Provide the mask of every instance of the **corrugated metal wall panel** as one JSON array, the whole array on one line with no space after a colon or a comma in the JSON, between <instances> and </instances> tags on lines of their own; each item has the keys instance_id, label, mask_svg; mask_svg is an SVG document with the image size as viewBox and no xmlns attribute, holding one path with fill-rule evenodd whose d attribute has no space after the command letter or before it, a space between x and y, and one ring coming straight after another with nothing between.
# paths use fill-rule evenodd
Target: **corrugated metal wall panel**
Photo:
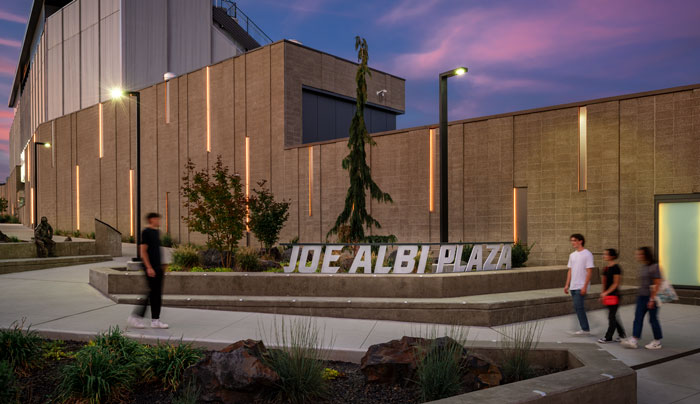
<instances>
[{"instance_id":1,"label":"corrugated metal wall panel","mask_svg":"<svg viewBox=\"0 0 700 404\"><path fill-rule=\"evenodd\" d=\"M99 73L99 29L97 25L93 25L81 31L81 104L82 108L86 108L97 103L99 99L99 86L100 82Z\"/></svg>"},{"instance_id":2,"label":"corrugated metal wall panel","mask_svg":"<svg viewBox=\"0 0 700 404\"><path fill-rule=\"evenodd\" d=\"M64 63L64 114L74 112L80 109L80 36L74 36L64 41L64 55L63 59Z\"/></svg>"},{"instance_id":3,"label":"corrugated metal wall panel","mask_svg":"<svg viewBox=\"0 0 700 404\"><path fill-rule=\"evenodd\" d=\"M109 91L113 88L121 86L121 51L120 47L121 43L120 38L120 12L116 12L101 20L100 43L100 95L101 101L107 101L110 97Z\"/></svg>"},{"instance_id":4,"label":"corrugated metal wall panel","mask_svg":"<svg viewBox=\"0 0 700 404\"><path fill-rule=\"evenodd\" d=\"M173 0L167 0L167 19L168 51L167 58L168 70L180 74L194 70L211 63L211 1Z\"/></svg>"}]
</instances>

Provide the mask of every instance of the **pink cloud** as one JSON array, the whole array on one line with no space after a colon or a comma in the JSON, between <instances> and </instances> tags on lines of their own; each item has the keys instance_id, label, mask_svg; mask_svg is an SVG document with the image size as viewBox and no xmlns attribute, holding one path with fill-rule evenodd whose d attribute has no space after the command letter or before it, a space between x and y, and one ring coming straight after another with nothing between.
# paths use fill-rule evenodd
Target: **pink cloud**
<instances>
[{"instance_id":1,"label":"pink cloud","mask_svg":"<svg viewBox=\"0 0 700 404\"><path fill-rule=\"evenodd\" d=\"M383 15L377 22L383 24L391 24L399 22L404 22L411 19L425 15L435 7L439 2L439 0L403 0L392 9Z\"/></svg>"},{"instance_id":2,"label":"pink cloud","mask_svg":"<svg viewBox=\"0 0 700 404\"><path fill-rule=\"evenodd\" d=\"M549 11L528 8L500 7L491 9L473 8L445 16L434 16L434 21L424 26L425 33L413 33L415 37L429 38L416 44L417 51L401 54L396 57L392 70L407 78L426 78L456 65L478 66L485 68L507 64L534 68L579 58L619 46L656 40L698 35L696 23L700 13L698 9L681 14L680 21L678 11L669 11L667 5L649 0L633 2L622 0L609 7L607 1L592 7L588 1L556 3Z\"/></svg>"},{"instance_id":3,"label":"pink cloud","mask_svg":"<svg viewBox=\"0 0 700 404\"><path fill-rule=\"evenodd\" d=\"M10 120L14 118L14 111L12 110L0 110L0 119L10 119Z\"/></svg>"},{"instance_id":4,"label":"pink cloud","mask_svg":"<svg viewBox=\"0 0 700 404\"><path fill-rule=\"evenodd\" d=\"M15 64L5 59L1 58L0 59L0 75L6 75L13 76L15 73Z\"/></svg>"},{"instance_id":5,"label":"pink cloud","mask_svg":"<svg viewBox=\"0 0 700 404\"><path fill-rule=\"evenodd\" d=\"M27 22L27 18L22 16L17 15L6 11L0 10L0 20L2 20L24 24Z\"/></svg>"},{"instance_id":6,"label":"pink cloud","mask_svg":"<svg viewBox=\"0 0 700 404\"><path fill-rule=\"evenodd\" d=\"M16 40L8 39L4 38L0 38L0 45L1 45L18 48L21 47L21 42Z\"/></svg>"}]
</instances>

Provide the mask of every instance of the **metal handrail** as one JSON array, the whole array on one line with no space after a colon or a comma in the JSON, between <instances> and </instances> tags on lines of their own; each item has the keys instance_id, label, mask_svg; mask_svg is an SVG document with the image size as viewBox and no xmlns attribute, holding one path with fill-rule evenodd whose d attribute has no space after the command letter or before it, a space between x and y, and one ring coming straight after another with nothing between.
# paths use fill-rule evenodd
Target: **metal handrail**
<instances>
[{"instance_id":1,"label":"metal handrail","mask_svg":"<svg viewBox=\"0 0 700 404\"><path fill-rule=\"evenodd\" d=\"M238 25L245 29L247 33L261 45L271 44L274 41L237 6L236 2L229 0L212 0L212 5L224 9L228 15L236 21Z\"/></svg>"}]
</instances>

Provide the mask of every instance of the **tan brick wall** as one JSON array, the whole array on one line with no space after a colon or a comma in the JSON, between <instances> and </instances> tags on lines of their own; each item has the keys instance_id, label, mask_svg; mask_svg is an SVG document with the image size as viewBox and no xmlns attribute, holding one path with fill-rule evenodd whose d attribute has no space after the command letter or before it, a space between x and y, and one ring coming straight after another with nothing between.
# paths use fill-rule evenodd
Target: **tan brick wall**
<instances>
[{"instance_id":1,"label":"tan brick wall","mask_svg":"<svg viewBox=\"0 0 700 404\"><path fill-rule=\"evenodd\" d=\"M665 94L588 103L588 180L586 192L578 191L578 106L569 106L451 123L449 129L449 177L450 239L468 241L507 241L513 238L513 187L527 187L528 240L536 245L529 265L564 263L570 251L569 234L583 232L597 260L606 247L620 248L627 282L635 281L632 257L635 247L654 244L654 195L700 192L700 89ZM177 241L203 243L204 236L189 233L181 217L187 214L179 194L184 164L190 157L199 168L211 166L219 153L232 171L245 175L245 137L250 136L251 190L258 180L266 179L277 197L290 201L290 215L279 241L286 242L297 236L303 241L323 241L343 206L348 183L348 173L341 168L341 161L348 153L345 140L313 145L311 213L309 217L309 146L294 147L301 137L301 85L306 85L353 97L355 65L341 59L283 41L211 66L211 154L206 151L206 93L204 68L171 80L169 99L171 106L170 123L165 123L165 83L141 90L141 114L143 179L142 188L142 214L152 210L165 214L165 195L168 191L171 233ZM55 178L51 184L40 180L40 211L54 216L55 228L74 231L77 222L75 164L80 164L81 232L92 231L92 218L100 217L129 235L129 169L135 169L135 105L133 100L104 104L104 157L99 160L97 106L55 120L55 167L51 167L50 153L40 159L40 178ZM439 241L439 135L434 139L434 212L429 212L429 126L378 134L366 154L376 183L394 199L394 204L367 203L370 211L384 228L371 230L375 234L395 234L401 242ZM386 100L369 100L403 110L403 80L374 71L368 87L370 98L379 89L388 88ZM51 121L37 130L40 141L50 139ZM9 193L16 196L17 184L12 181L6 185ZM29 200L22 214L27 223Z\"/></svg>"}]
</instances>

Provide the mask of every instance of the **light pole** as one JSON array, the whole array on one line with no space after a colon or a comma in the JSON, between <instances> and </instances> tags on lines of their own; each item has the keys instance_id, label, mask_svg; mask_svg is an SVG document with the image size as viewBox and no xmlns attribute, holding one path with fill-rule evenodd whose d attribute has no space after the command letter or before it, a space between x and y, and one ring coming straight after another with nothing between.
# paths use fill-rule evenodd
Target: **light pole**
<instances>
[{"instance_id":1,"label":"light pole","mask_svg":"<svg viewBox=\"0 0 700 404\"><path fill-rule=\"evenodd\" d=\"M43 146L46 148L50 148L52 144L45 142L34 142L34 159L33 163L34 167L34 190L35 188L34 197L34 223L35 227L37 226L39 221L38 216L38 179L37 146Z\"/></svg>"},{"instance_id":2,"label":"light pole","mask_svg":"<svg viewBox=\"0 0 700 404\"><path fill-rule=\"evenodd\" d=\"M135 97L136 103L136 168L137 174L136 197L136 225L136 257L133 261L141 261L139 247L141 243L141 203L140 192L141 188L140 151L140 92L136 91L126 91L116 88L111 90L112 99L119 99L126 95L126 96Z\"/></svg>"},{"instance_id":3,"label":"light pole","mask_svg":"<svg viewBox=\"0 0 700 404\"><path fill-rule=\"evenodd\" d=\"M444 72L439 75L439 114L440 158L440 243L448 243L448 183L447 179L448 171L448 144L447 137L448 133L447 124L447 78L464 74L469 70L465 67L460 67Z\"/></svg>"}]
</instances>

